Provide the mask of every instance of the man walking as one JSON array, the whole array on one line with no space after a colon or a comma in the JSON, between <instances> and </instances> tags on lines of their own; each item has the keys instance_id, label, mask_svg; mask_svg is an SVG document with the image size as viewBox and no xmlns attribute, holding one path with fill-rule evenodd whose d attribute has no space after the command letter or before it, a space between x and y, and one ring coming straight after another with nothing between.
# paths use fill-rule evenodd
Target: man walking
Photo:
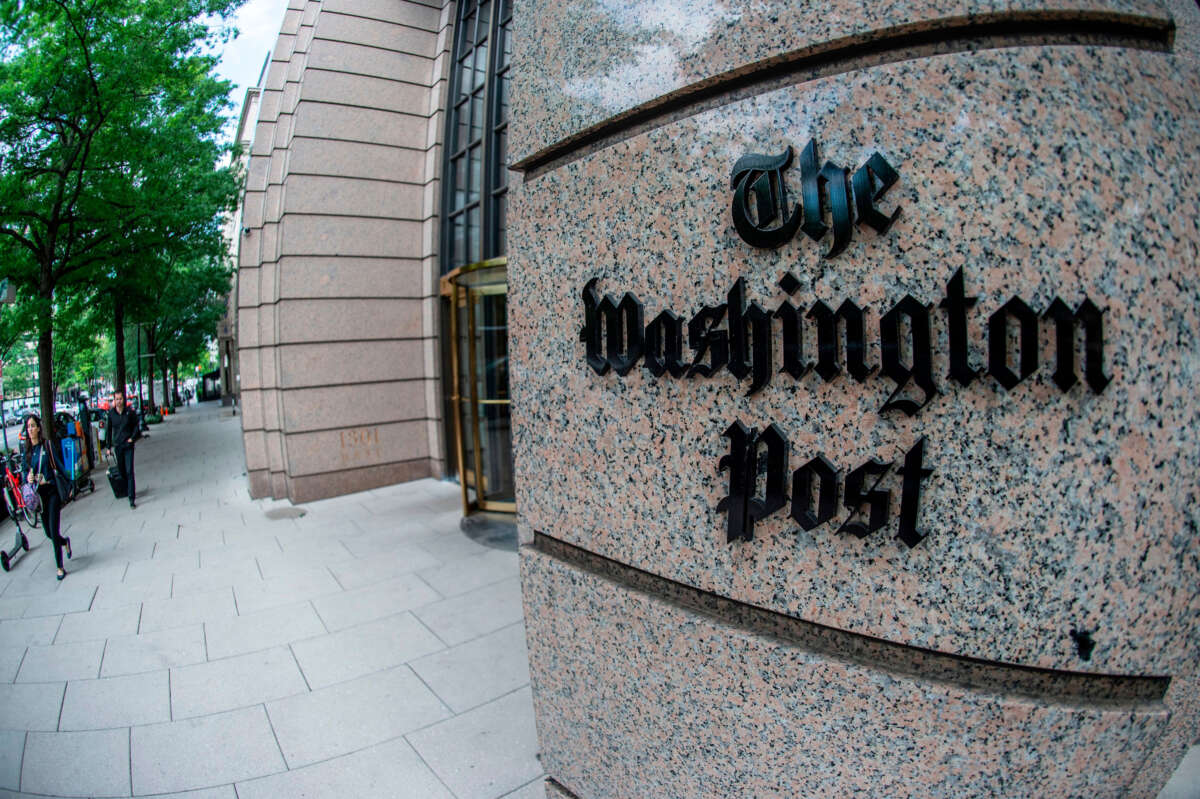
<instances>
[{"instance_id":1,"label":"man walking","mask_svg":"<svg viewBox=\"0 0 1200 799\"><path fill-rule=\"evenodd\" d=\"M140 437L139 423L135 412L126 404L124 392L115 391L113 406L108 412L106 425L105 448L112 454L115 446L115 455L119 472L127 486L130 509L136 508L136 488L134 472L134 446L136 439Z\"/></svg>"}]
</instances>

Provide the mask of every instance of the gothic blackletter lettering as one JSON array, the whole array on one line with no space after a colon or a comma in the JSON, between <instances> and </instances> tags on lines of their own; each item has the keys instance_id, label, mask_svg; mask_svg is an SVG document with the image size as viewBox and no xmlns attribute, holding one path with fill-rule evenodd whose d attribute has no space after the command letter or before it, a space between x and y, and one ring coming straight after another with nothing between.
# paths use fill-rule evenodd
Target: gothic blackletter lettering
<instances>
[{"instance_id":1,"label":"gothic blackletter lettering","mask_svg":"<svg viewBox=\"0 0 1200 799\"><path fill-rule=\"evenodd\" d=\"M886 233L900 215L899 207L889 216L883 215L873 203L884 195L899 179L899 174L883 157L880 153L874 152L867 162L854 173L852 180L858 218L858 222L868 224L880 234ZM877 180L880 187L874 188Z\"/></svg>"},{"instance_id":2,"label":"gothic blackletter lettering","mask_svg":"<svg viewBox=\"0 0 1200 799\"><path fill-rule=\"evenodd\" d=\"M804 530L809 531L831 520L835 516L838 488L838 473L832 464L822 455L817 455L794 472L792 487L792 499L790 515ZM814 487L817 495L816 513L813 512L813 497Z\"/></svg>"},{"instance_id":3,"label":"gothic blackletter lettering","mask_svg":"<svg viewBox=\"0 0 1200 799\"><path fill-rule=\"evenodd\" d=\"M735 228L743 240L755 247L776 248L791 240L800 224L801 216L798 204L789 213L787 192L783 172L791 163L793 152L790 145L780 156L752 154L744 156L735 163L731 179L731 187L734 191L731 211ZM752 220L752 200L757 221ZM778 219L778 227L769 227Z\"/></svg>"},{"instance_id":4,"label":"gothic blackletter lettering","mask_svg":"<svg viewBox=\"0 0 1200 799\"><path fill-rule=\"evenodd\" d=\"M848 532L859 538L864 538L886 525L889 517L890 491L877 489L879 484L890 469L891 465L872 459L850 472L846 479L844 505L852 514L841 526L838 532ZM853 521L863 504L869 504L868 522L864 523ZM876 476L869 490L863 490L868 476Z\"/></svg>"},{"instance_id":5,"label":"gothic blackletter lettering","mask_svg":"<svg viewBox=\"0 0 1200 799\"><path fill-rule=\"evenodd\" d=\"M725 316L726 306L722 304L717 306L705 306L688 322L689 346L696 352L688 372L688 377L699 376L710 377L724 367L728 361L728 335L725 329L715 329ZM702 363L705 357L709 358L709 364Z\"/></svg>"},{"instance_id":6,"label":"gothic blackletter lettering","mask_svg":"<svg viewBox=\"0 0 1200 799\"><path fill-rule=\"evenodd\" d=\"M926 536L917 527L920 503L921 480L933 474L933 469L923 468L923 458L926 439L922 436L907 453L900 473L903 479L899 520L897 537L910 548L915 547Z\"/></svg>"},{"instance_id":7,"label":"gothic blackletter lettering","mask_svg":"<svg viewBox=\"0 0 1200 799\"><path fill-rule=\"evenodd\" d=\"M929 309L910 295L907 295L880 319L881 372L897 383L896 387L882 407L881 412L899 410L912 417L938 393L932 374L932 348L929 313ZM911 366L904 366L901 355L901 317L908 318L911 346ZM897 398L911 380L924 394L921 403L903 397Z\"/></svg>"},{"instance_id":8,"label":"gothic blackletter lettering","mask_svg":"<svg viewBox=\"0 0 1200 799\"><path fill-rule=\"evenodd\" d=\"M1077 325L1083 325L1085 343L1085 379L1093 393L1101 393L1112 379L1103 373L1103 323L1101 310L1086 297L1074 314L1060 298L1055 297L1043 317L1052 319L1056 326L1056 366L1053 379L1062 392L1066 392L1078 382L1075 364L1075 342Z\"/></svg>"},{"instance_id":9,"label":"gothic blackletter lettering","mask_svg":"<svg viewBox=\"0 0 1200 799\"><path fill-rule=\"evenodd\" d=\"M990 316L988 326L989 361L988 372L1006 389L1010 390L1036 371L1039 359L1038 316L1020 297L1014 297ZM1019 327L1019 376L1012 371L1008 364L1009 349L1008 322L1009 315L1018 321Z\"/></svg>"},{"instance_id":10,"label":"gothic blackletter lettering","mask_svg":"<svg viewBox=\"0 0 1200 799\"><path fill-rule=\"evenodd\" d=\"M945 297L940 303L940 307L946 310L949 342L949 377L965 387L970 385L978 375L977 371L970 366L967 311L977 303L977 297L965 297L963 269L960 267L948 283Z\"/></svg>"}]
</instances>

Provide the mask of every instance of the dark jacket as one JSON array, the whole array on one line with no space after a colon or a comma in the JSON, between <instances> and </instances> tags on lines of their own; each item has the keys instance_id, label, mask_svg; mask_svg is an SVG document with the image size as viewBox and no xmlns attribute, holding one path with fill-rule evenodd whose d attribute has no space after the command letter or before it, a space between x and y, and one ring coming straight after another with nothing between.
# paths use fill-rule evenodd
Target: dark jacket
<instances>
[{"instance_id":1,"label":"dark jacket","mask_svg":"<svg viewBox=\"0 0 1200 799\"><path fill-rule=\"evenodd\" d=\"M26 442L23 451L23 465L22 470L24 474L41 474L45 479L47 483L53 484L53 465L58 462L56 457L52 462L47 443L43 442L35 447Z\"/></svg>"},{"instance_id":2,"label":"dark jacket","mask_svg":"<svg viewBox=\"0 0 1200 799\"><path fill-rule=\"evenodd\" d=\"M111 448L115 442L119 447L130 446L140 437L140 432L137 414L127 403L123 413L116 412L115 408L108 410L104 448Z\"/></svg>"}]
</instances>

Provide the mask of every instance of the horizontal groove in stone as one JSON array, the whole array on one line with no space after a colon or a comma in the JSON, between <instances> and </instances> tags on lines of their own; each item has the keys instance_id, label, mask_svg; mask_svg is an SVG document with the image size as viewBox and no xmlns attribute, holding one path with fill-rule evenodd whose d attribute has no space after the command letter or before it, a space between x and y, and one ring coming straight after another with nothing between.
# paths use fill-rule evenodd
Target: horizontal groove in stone
<instances>
[{"instance_id":1,"label":"horizontal groove in stone","mask_svg":"<svg viewBox=\"0 0 1200 799\"><path fill-rule=\"evenodd\" d=\"M532 179L599 150L683 118L781 88L852 71L933 56L1011 47L1059 45L1111 46L1170 53L1176 29L1172 20L1108 12L1086 12L1067 18L1052 10L983 14L939 20L932 29L927 21L883 29L864 36L845 37L766 59L699 81L627 110L546 147L510 167Z\"/></svg>"},{"instance_id":2,"label":"horizontal groove in stone","mask_svg":"<svg viewBox=\"0 0 1200 799\"><path fill-rule=\"evenodd\" d=\"M1163 709L1161 704L1172 679L1167 676L1134 676L1093 674L1018 665L972 658L904 645L799 619L701 590L610 559L535 531L532 548L543 554L631 590L643 593L687 610L700 613L753 634L774 638L822 655L926 681L946 683L972 691L1018 695L1038 701L1105 710L1155 711Z\"/></svg>"}]
</instances>

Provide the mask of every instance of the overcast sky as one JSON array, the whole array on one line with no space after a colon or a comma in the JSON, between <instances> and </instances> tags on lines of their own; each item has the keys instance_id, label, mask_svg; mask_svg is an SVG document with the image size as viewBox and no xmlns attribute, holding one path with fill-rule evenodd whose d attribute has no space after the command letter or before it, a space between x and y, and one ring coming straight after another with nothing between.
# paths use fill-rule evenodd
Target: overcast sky
<instances>
[{"instance_id":1,"label":"overcast sky","mask_svg":"<svg viewBox=\"0 0 1200 799\"><path fill-rule=\"evenodd\" d=\"M256 85L263 66L277 39L287 5L287 0L247 0L238 13L234 23L240 34L225 46L217 72L220 77L230 80L236 85L231 95L234 105L234 127L240 112L246 89Z\"/></svg>"}]
</instances>

